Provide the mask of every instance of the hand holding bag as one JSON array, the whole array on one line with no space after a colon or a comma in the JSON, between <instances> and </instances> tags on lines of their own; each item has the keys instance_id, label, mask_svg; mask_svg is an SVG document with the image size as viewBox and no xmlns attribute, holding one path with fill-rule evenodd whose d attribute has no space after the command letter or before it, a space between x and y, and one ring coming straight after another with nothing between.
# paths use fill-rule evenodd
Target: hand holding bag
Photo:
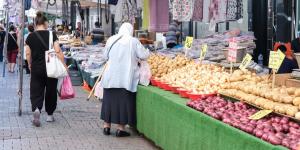
<instances>
[{"instance_id":1,"label":"hand holding bag","mask_svg":"<svg viewBox=\"0 0 300 150\"><path fill-rule=\"evenodd\" d=\"M65 76L62 82L62 84L60 90L60 99L64 100L67 99L71 99L75 97L75 92L73 88L71 80L69 76Z\"/></svg>"},{"instance_id":2,"label":"hand holding bag","mask_svg":"<svg viewBox=\"0 0 300 150\"><path fill-rule=\"evenodd\" d=\"M59 78L66 77L68 74L67 70L60 59L58 57L56 52L53 48L53 35L52 31L49 31L49 50L47 51L45 51L45 56L46 64L47 76L51 78Z\"/></svg>"},{"instance_id":3,"label":"hand holding bag","mask_svg":"<svg viewBox=\"0 0 300 150\"><path fill-rule=\"evenodd\" d=\"M140 64L139 69L139 76L140 74L139 83L140 85L147 86L149 85L151 76L152 76L150 67L148 63L146 62L148 61L140 61L139 64Z\"/></svg>"}]
</instances>

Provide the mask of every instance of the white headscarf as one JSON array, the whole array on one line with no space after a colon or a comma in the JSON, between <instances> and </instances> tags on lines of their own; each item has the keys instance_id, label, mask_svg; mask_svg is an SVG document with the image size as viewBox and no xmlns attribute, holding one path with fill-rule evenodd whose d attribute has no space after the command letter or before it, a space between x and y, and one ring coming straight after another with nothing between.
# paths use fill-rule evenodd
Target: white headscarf
<instances>
[{"instance_id":1,"label":"white headscarf","mask_svg":"<svg viewBox=\"0 0 300 150\"><path fill-rule=\"evenodd\" d=\"M122 45L122 47L126 47L130 49L132 48L132 43L134 38L133 35L133 26L129 23L123 23L120 28L118 34L115 35L109 38L106 45L107 50L108 50L112 47L113 48L118 47L116 46L118 45ZM111 46L114 44L115 44L114 47ZM107 55L109 54L104 54Z\"/></svg>"},{"instance_id":2,"label":"white headscarf","mask_svg":"<svg viewBox=\"0 0 300 150\"><path fill-rule=\"evenodd\" d=\"M126 22L122 24L119 30L118 35L123 37L119 40L120 43L125 44L130 43L132 38L133 38L133 26L129 23Z\"/></svg>"},{"instance_id":3,"label":"white headscarf","mask_svg":"<svg viewBox=\"0 0 300 150\"><path fill-rule=\"evenodd\" d=\"M122 24L119 30L118 34L120 35L124 35L133 36L133 26L129 23L126 22Z\"/></svg>"}]
</instances>

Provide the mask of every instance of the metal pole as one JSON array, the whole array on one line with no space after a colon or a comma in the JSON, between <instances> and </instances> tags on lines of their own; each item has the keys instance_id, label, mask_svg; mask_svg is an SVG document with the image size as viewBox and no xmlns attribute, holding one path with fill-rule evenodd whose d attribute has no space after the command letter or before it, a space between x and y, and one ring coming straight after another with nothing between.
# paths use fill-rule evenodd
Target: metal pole
<instances>
[{"instance_id":1,"label":"metal pole","mask_svg":"<svg viewBox=\"0 0 300 150\"><path fill-rule=\"evenodd\" d=\"M8 32L9 24L8 26L9 22L9 4L8 0L7 0L6 9L6 29L5 34L6 32L5 38L3 50L3 59L4 57L3 66L3 77L5 77L6 66L7 62L7 52L8 36Z\"/></svg>"},{"instance_id":2,"label":"metal pole","mask_svg":"<svg viewBox=\"0 0 300 150\"><path fill-rule=\"evenodd\" d=\"M24 35L25 17L25 13L24 4L25 6L24 0L21 0L22 3L21 8L21 28L20 35L22 35L18 38L20 38L20 45L19 49L20 49L18 57L19 59L19 70L20 74L19 79L19 93L18 91L19 97L19 116L23 115L22 114L22 107L23 91L23 63L24 57L23 59L24 53Z\"/></svg>"}]
</instances>

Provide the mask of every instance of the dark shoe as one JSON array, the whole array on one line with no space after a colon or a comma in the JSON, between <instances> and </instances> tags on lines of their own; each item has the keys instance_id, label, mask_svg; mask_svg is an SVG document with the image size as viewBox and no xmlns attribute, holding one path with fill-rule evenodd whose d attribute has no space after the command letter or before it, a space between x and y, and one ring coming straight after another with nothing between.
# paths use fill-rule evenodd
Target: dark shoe
<instances>
[{"instance_id":1,"label":"dark shoe","mask_svg":"<svg viewBox=\"0 0 300 150\"><path fill-rule=\"evenodd\" d=\"M103 129L103 134L106 135L110 135L110 128L107 127Z\"/></svg>"},{"instance_id":2,"label":"dark shoe","mask_svg":"<svg viewBox=\"0 0 300 150\"><path fill-rule=\"evenodd\" d=\"M116 133L116 137L126 137L130 136L130 133L129 133L125 131L120 130L118 129Z\"/></svg>"}]
</instances>

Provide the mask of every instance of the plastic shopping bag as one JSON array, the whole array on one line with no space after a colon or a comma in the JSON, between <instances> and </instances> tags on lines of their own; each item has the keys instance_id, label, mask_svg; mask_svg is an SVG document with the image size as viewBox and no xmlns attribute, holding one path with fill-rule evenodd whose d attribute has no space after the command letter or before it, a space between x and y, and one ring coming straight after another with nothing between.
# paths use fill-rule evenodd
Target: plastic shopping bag
<instances>
[{"instance_id":1,"label":"plastic shopping bag","mask_svg":"<svg viewBox=\"0 0 300 150\"><path fill-rule=\"evenodd\" d=\"M140 75L139 84L146 86L148 86L150 82L151 74L151 72L149 64L148 65L147 61L140 61L140 65L139 72Z\"/></svg>"},{"instance_id":2,"label":"plastic shopping bag","mask_svg":"<svg viewBox=\"0 0 300 150\"><path fill-rule=\"evenodd\" d=\"M73 88L71 80L69 76L65 76L63 80L62 83L60 90L60 99L64 100L65 99L71 99L75 97L75 92Z\"/></svg>"},{"instance_id":3,"label":"plastic shopping bag","mask_svg":"<svg viewBox=\"0 0 300 150\"><path fill-rule=\"evenodd\" d=\"M94 94L97 98L102 99L103 99L103 87L102 89L101 85L99 81L96 86Z\"/></svg>"}]
</instances>

